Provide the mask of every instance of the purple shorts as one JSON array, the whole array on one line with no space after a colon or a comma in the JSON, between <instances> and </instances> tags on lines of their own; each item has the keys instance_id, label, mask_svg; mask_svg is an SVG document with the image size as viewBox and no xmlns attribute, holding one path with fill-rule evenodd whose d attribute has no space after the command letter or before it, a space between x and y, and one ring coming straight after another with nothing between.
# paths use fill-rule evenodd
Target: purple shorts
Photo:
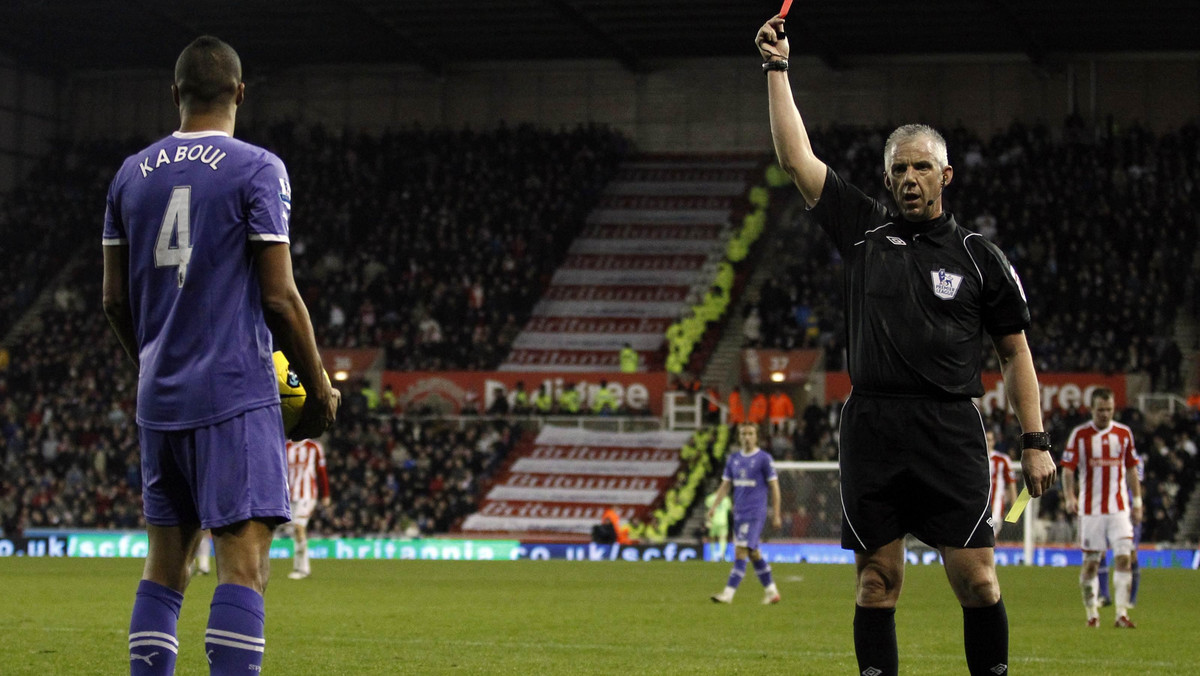
<instances>
[{"instance_id":1,"label":"purple shorts","mask_svg":"<svg viewBox=\"0 0 1200 676\"><path fill-rule=\"evenodd\" d=\"M205 529L221 527L254 518L280 523L290 520L285 439L279 407L275 405L247 411L213 425L185 430L140 430L144 512L148 524L165 527L199 523Z\"/></svg>"},{"instance_id":2,"label":"purple shorts","mask_svg":"<svg viewBox=\"0 0 1200 676\"><path fill-rule=\"evenodd\" d=\"M751 550L759 549L761 542L761 535L764 527L766 515L761 513L752 513L743 517L735 514L733 520L733 543L735 547L745 547Z\"/></svg>"}]
</instances>

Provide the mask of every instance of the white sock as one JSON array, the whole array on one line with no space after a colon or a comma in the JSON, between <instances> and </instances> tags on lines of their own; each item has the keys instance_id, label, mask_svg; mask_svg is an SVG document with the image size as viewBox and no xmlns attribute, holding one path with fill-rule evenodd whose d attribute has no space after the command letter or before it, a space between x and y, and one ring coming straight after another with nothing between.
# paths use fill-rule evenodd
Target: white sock
<instances>
[{"instance_id":1,"label":"white sock","mask_svg":"<svg viewBox=\"0 0 1200 676\"><path fill-rule=\"evenodd\" d=\"M775 583L771 583L765 590L766 593L772 595L779 594Z\"/></svg>"},{"instance_id":2,"label":"white sock","mask_svg":"<svg viewBox=\"0 0 1200 676\"><path fill-rule=\"evenodd\" d=\"M1098 618L1099 614L1098 603L1098 577L1094 576L1090 578L1086 578L1081 575L1080 581L1084 603L1088 619Z\"/></svg>"},{"instance_id":3,"label":"white sock","mask_svg":"<svg viewBox=\"0 0 1200 676\"><path fill-rule=\"evenodd\" d=\"M308 572L307 549L307 542L301 542L297 541L295 544L294 570L298 572Z\"/></svg>"},{"instance_id":4,"label":"white sock","mask_svg":"<svg viewBox=\"0 0 1200 676\"><path fill-rule=\"evenodd\" d=\"M736 591L735 587L726 586L722 592L722 596L729 598L733 598Z\"/></svg>"},{"instance_id":5,"label":"white sock","mask_svg":"<svg viewBox=\"0 0 1200 676\"><path fill-rule=\"evenodd\" d=\"M1114 587L1114 602L1117 617L1127 616L1128 612L1132 582L1132 571L1113 571L1112 576Z\"/></svg>"},{"instance_id":6,"label":"white sock","mask_svg":"<svg viewBox=\"0 0 1200 676\"><path fill-rule=\"evenodd\" d=\"M210 568L210 562L211 542L206 534L200 542L196 559L198 571L208 572Z\"/></svg>"}]
</instances>

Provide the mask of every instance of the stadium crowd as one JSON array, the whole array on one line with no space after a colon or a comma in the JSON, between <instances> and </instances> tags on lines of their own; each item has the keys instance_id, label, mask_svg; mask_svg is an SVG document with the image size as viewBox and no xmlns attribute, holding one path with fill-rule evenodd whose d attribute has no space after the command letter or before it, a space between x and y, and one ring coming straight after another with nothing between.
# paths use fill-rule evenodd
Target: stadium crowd
<instances>
[{"instance_id":1,"label":"stadium crowd","mask_svg":"<svg viewBox=\"0 0 1200 676\"><path fill-rule=\"evenodd\" d=\"M626 149L622 137L601 127L555 132L519 127L484 133L411 130L381 137L357 137L280 125L256 139L288 159L298 201L294 225L297 278L325 347L383 346L391 369L496 368L598 193ZM1195 190L1200 141L1195 126L1157 137L1137 127L1085 137L1078 130L1016 125L984 143L960 128L947 133L957 172L952 207L1007 251L1031 291L1034 353L1040 370L1148 371L1163 389L1178 385L1178 365L1166 337L1181 307L1145 300L1196 296L1189 255L1196 249L1197 230L1186 207ZM16 264L0 268L0 326L11 327L48 288L47 302L0 360L0 515L5 530L54 527L135 529L141 525L139 463L133 403L137 379L100 313L99 225L106 186L120 158L140 143L57 149L30 176L30 188L13 191L0 206L0 254ZM480 487L523 431L518 421L439 422L367 415L351 404L328 440L333 509L314 517L315 533L442 533L472 509ZM794 227L753 307L760 318L759 344L774 347L821 346L829 350L828 368L838 368L842 350L839 273L827 239ZM1131 409L1118 418L1134 427L1146 463L1147 541L1171 540L1195 480L1200 427L1194 413L1148 425ZM778 459L837 459L837 402L801 411L794 433L775 431L765 439ZM834 128L815 136L820 154L859 185L876 185L883 132ZM818 535L819 523L836 523L837 502L825 494L826 515L790 514L787 532ZM1046 421L1058 446L1083 412L1058 412ZM1052 498L1043 502L1049 533L1066 519ZM1012 420L993 418L1002 440L1016 439Z\"/></svg>"},{"instance_id":2,"label":"stadium crowd","mask_svg":"<svg viewBox=\"0 0 1200 676\"><path fill-rule=\"evenodd\" d=\"M328 474L330 478L331 509L318 509L310 523L312 531L328 535L359 536L370 534L428 535L448 532L457 520L474 511L479 491L522 435L525 428L519 420L410 419L366 413L361 408L330 430L325 440Z\"/></svg>"},{"instance_id":3,"label":"stadium crowd","mask_svg":"<svg viewBox=\"0 0 1200 676\"><path fill-rule=\"evenodd\" d=\"M270 129L265 144L287 159L297 201L293 248L297 282L313 315L319 344L326 347L384 347L389 370L494 370L507 355L508 350L628 148L625 138L604 126L584 126L556 133L525 125L486 132L415 129L381 136L333 136L319 127L308 131L284 124Z\"/></svg>"}]
</instances>

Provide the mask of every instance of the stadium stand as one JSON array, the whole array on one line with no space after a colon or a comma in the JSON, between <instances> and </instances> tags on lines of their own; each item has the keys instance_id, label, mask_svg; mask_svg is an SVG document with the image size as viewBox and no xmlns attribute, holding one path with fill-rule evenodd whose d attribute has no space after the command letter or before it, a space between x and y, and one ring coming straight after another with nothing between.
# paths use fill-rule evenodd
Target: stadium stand
<instances>
[{"instance_id":1,"label":"stadium stand","mask_svg":"<svg viewBox=\"0 0 1200 676\"><path fill-rule=\"evenodd\" d=\"M650 517L654 505L660 502L682 464L680 451L691 433L661 431L634 433L607 432L561 427L544 427L531 443L519 445L507 465L484 495L479 511L466 518L461 527L464 532L518 531L535 533L586 534L599 522L606 507L614 506L622 521L645 522Z\"/></svg>"},{"instance_id":2,"label":"stadium stand","mask_svg":"<svg viewBox=\"0 0 1200 676\"><path fill-rule=\"evenodd\" d=\"M485 133L412 130L383 138L341 137L322 130L279 126L258 138L288 157L301 196L296 218L297 272L325 346L385 346L390 368L496 368L555 274L557 261L596 253L570 247L587 214L627 150L621 136L597 127L557 133L523 127ZM959 128L948 132L953 161L961 165L951 205L1007 251L1032 291L1035 357L1043 370L1145 371L1167 390L1181 381L1166 338L1195 291L1196 277L1188 275L1198 238L1187 207L1195 193L1200 136L1193 125L1158 137L1137 127L1084 135L1077 129L1017 125L984 141ZM140 527L138 452L133 416L134 377L99 311L99 206L114 166L136 143L58 148L0 207L0 248L12 265L0 268L0 321L8 363L0 372L0 510L5 530L62 526L116 529ZM326 534L444 533L471 516L488 487L527 487L500 470L533 430L519 418L439 421L348 413L331 435L330 470L335 509L317 516L311 527ZM836 368L842 342L837 263L824 240L797 226L765 264L777 266L772 283L755 299L764 347L824 346ZM1147 542L1176 538L1195 482L1200 431L1194 409L1148 423L1132 408L1118 417L1133 427L1147 464ZM692 477L701 457L709 459L702 477L718 466L727 429L677 445L681 463L649 509L650 537L670 535L697 490ZM835 128L813 136L838 170L865 186L874 185L883 131ZM804 409L791 439L769 441L777 459L836 459L836 407ZM1059 411L1046 421L1058 445L1084 413ZM1059 529L1066 518L1050 497L1042 505L1047 531ZM990 421L1008 444L1015 438L1012 421L999 414ZM609 224L592 223L584 231L590 239Z\"/></svg>"},{"instance_id":3,"label":"stadium stand","mask_svg":"<svg viewBox=\"0 0 1200 676\"><path fill-rule=\"evenodd\" d=\"M497 419L409 419L393 416L361 415L340 422L328 435L327 469L330 479L332 509L318 511L309 528L324 534L348 536L379 534L428 535L447 532L463 517L475 511L478 490L527 432L528 423Z\"/></svg>"},{"instance_id":4,"label":"stadium stand","mask_svg":"<svg viewBox=\"0 0 1200 676\"><path fill-rule=\"evenodd\" d=\"M670 325L700 303L713 286L724 286L722 293L727 300L732 275L719 269L725 258L726 243L733 235L732 223L746 210L746 195L761 169L762 159L756 156L636 155L624 162L596 208L587 218L587 229L571 244L566 260L553 275L551 283L501 368L513 370L617 370L618 353L626 343L639 353L639 362L650 371L662 369L661 353Z\"/></svg>"},{"instance_id":5,"label":"stadium stand","mask_svg":"<svg viewBox=\"0 0 1200 676\"><path fill-rule=\"evenodd\" d=\"M288 160L297 206L293 252L298 284L315 319L319 344L326 347L384 346L388 368L400 370L496 369L560 262L626 151L626 139L608 128L589 126L557 133L524 125L485 132L414 129L384 136L335 137L319 127L307 131L283 124L270 129L264 143Z\"/></svg>"}]
</instances>

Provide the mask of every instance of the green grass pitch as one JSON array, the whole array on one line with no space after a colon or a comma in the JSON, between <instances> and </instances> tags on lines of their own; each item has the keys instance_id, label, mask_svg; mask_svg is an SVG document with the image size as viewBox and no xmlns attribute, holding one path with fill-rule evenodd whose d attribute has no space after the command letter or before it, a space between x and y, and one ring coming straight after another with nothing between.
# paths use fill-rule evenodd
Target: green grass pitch
<instances>
[{"instance_id":1,"label":"green grass pitch","mask_svg":"<svg viewBox=\"0 0 1200 676\"><path fill-rule=\"evenodd\" d=\"M848 565L775 564L773 569L784 600L777 606L760 606L761 587L750 574L732 606L712 604L707 597L722 587L730 566L721 563L345 561L314 561L310 580L288 581L289 561L276 561L267 599L266 673L291 674L855 674L851 632L853 571ZM1155 569L1144 571L1134 631L1113 629L1111 608L1102 609L1102 628L1086 629L1077 584L1078 568L1000 568L1011 629L1010 672L1021 674L1200 674L1200 572ZM0 559L0 674L127 674L126 628L141 561L125 559L19 559ZM961 614L939 566L909 566L897 621L903 674L965 674L961 640ZM196 577L187 594L179 627L179 674L208 674L202 643L214 576Z\"/></svg>"}]
</instances>

